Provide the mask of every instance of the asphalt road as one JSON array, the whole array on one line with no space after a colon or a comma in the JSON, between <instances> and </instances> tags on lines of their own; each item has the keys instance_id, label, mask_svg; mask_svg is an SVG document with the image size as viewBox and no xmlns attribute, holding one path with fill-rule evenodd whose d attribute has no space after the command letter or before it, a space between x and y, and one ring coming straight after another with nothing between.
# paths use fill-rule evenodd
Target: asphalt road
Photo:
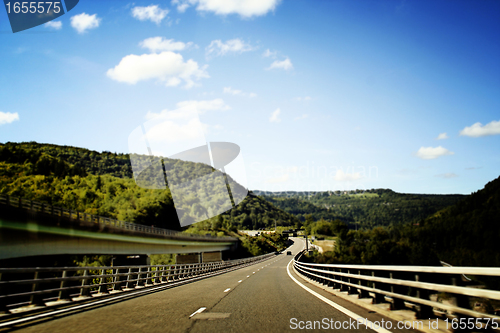
<instances>
[{"instance_id":1,"label":"asphalt road","mask_svg":"<svg viewBox=\"0 0 500 333\"><path fill-rule=\"evenodd\" d=\"M66 332L96 332L198 332L202 333L211 332L279 332L300 331L310 322L317 321L322 325L323 331L335 331L334 325L345 324L341 331L364 332L375 332L362 325L358 329L351 323L356 321L299 286L289 275L287 266L293 257L284 253L261 263L217 276L179 286L166 290L103 306L19 328L18 332ZM380 321L382 317L336 297L308 283L294 273L290 265L289 270L294 278L309 288L353 312L358 316L373 321ZM297 239L295 243L290 249L294 254L302 249L304 241ZM391 329L390 332L402 332L404 330ZM311 328L303 331L316 331ZM404 332L411 333L411 329Z\"/></svg>"}]
</instances>

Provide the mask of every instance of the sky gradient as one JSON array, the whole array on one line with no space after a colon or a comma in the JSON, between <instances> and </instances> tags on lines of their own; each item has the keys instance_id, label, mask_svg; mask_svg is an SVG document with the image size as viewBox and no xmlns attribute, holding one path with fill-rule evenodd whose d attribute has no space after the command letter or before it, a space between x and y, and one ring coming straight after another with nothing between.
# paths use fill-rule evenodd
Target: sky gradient
<instances>
[{"instance_id":1,"label":"sky gradient","mask_svg":"<svg viewBox=\"0 0 500 333\"><path fill-rule=\"evenodd\" d=\"M241 147L250 189L311 191L386 188L408 193L472 193L500 175L500 1L363 1L241 0L137 1L133 2L82 0L71 12L47 24L13 34L4 8L0 12L0 142L32 141L82 147L94 150L128 153L128 138L133 130L156 114L197 111L206 131L206 140L234 142Z\"/></svg>"}]
</instances>

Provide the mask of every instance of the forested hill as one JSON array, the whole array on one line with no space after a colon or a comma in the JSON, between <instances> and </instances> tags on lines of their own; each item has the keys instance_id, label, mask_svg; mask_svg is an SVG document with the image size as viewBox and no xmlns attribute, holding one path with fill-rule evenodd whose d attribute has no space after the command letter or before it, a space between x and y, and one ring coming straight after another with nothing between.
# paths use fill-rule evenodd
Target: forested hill
<instances>
[{"instance_id":1,"label":"forested hill","mask_svg":"<svg viewBox=\"0 0 500 333\"><path fill-rule=\"evenodd\" d=\"M429 247L439 254L440 259L458 266L491 266L500 267L500 253L499 249L500 231L500 177L485 185L483 189L472 194L457 204L439 212L426 219L419 229L419 236L422 247Z\"/></svg>"},{"instance_id":2,"label":"forested hill","mask_svg":"<svg viewBox=\"0 0 500 333\"><path fill-rule=\"evenodd\" d=\"M359 190L352 191L300 192L291 192L279 193L254 191L259 195L281 209L296 216L304 222L306 214L312 214L314 221L323 218L328 220L339 219L352 225L357 223L359 227L372 228L378 226L386 226L410 223L416 223L444 208L454 204L467 197L463 195L442 195L408 194L398 193L388 189L374 189L365 191Z\"/></svg>"},{"instance_id":3,"label":"forested hill","mask_svg":"<svg viewBox=\"0 0 500 333\"><path fill-rule=\"evenodd\" d=\"M441 266L440 260L455 266L500 267L500 253L499 249L500 229L500 177L486 184L483 189L468 196L456 204L446 208L416 223L387 227L378 227L368 230L348 230L339 224L332 224L331 229L335 231L338 236L334 252L327 252L323 254L316 254L310 259L320 263L330 263L376 265L398 265ZM491 279L481 276L482 281L500 288L500 281L495 278Z\"/></svg>"},{"instance_id":4,"label":"forested hill","mask_svg":"<svg viewBox=\"0 0 500 333\"><path fill-rule=\"evenodd\" d=\"M147 189L137 186L132 176L132 170L128 154L118 154L107 152L101 153L82 148L30 142L0 144L0 194L22 197L80 211L137 223L173 229L179 228L171 194L168 188L164 190ZM295 217L258 198L249 195L240 205L222 216L224 226L228 229L259 226L264 227L274 226L274 219L281 225L295 225L299 222ZM179 169L175 174L188 175L204 174L212 167L199 163L193 163L170 159L164 159L165 169ZM195 203L192 205L177 207L186 211L193 217L202 217L204 213ZM211 201L219 198L210 197ZM210 187L216 184L205 184Z\"/></svg>"}]
</instances>

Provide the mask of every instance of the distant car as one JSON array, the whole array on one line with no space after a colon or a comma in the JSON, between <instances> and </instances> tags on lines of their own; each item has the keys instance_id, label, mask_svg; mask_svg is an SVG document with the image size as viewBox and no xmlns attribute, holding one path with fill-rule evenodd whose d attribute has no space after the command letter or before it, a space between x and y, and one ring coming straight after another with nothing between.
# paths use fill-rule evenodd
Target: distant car
<instances>
[{"instance_id":1,"label":"distant car","mask_svg":"<svg viewBox=\"0 0 500 333\"><path fill-rule=\"evenodd\" d=\"M291 251L287 251L287 255L292 255L292 252Z\"/></svg>"}]
</instances>

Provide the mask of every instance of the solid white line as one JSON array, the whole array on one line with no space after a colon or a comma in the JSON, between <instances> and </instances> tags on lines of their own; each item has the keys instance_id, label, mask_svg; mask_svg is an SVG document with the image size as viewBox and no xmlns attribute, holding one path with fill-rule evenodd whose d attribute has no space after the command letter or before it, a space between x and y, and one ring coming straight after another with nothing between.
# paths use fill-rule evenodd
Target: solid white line
<instances>
[{"instance_id":1,"label":"solid white line","mask_svg":"<svg viewBox=\"0 0 500 333\"><path fill-rule=\"evenodd\" d=\"M232 289L230 288L228 288L223 291L225 292L227 292Z\"/></svg>"},{"instance_id":2,"label":"solid white line","mask_svg":"<svg viewBox=\"0 0 500 333\"><path fill-rule=\"evenodd\" d=\"M207 307L202 307L200 308L188 317L190 317L190 318L199 313L203 312L206 308Z\"/></svg>"},{"instance_id":3,"label":"solid white line","mask_svg":"<svg viewBox=\"0 0 500 333\"><path fill-rule=\"evenodd\" d=\"M365 320L364 318L332 301L316 292L307 287L301 283L291 275L290 270L290 265L293 261L293 259L287 264L287 272L290 278L301 287L310 293L339 311L347 315L357 321L361 319ZM392 332L383 328L375 328L376 326L371 322L366 319L367 322L363 321L363 325L367 325L365 327L372 329L380 333L392 333Z\"/></svg>"}]
</instances>

